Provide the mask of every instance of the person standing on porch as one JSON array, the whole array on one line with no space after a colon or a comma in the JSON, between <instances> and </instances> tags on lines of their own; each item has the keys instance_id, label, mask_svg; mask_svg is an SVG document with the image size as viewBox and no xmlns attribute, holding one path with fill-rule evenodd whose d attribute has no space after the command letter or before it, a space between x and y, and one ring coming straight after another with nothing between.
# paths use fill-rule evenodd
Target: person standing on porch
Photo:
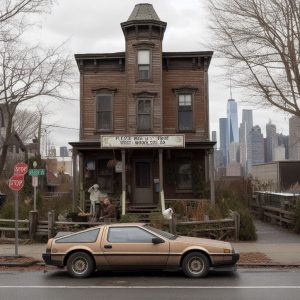
<instances>
[{"instance_id":1,"label":"person standing on porch","mask_svg":"<svg viewBox=\"0 0 300 300\"><path fill-rule=\"evenodd\" d=\"M99 204L100 199L101 195L101 193L99 189L99 185L98 184L94 184L93 186L88 189L88 191L90 194L90 215L93 217L97 216L96 215L96 204Z\"/></svg>"}]
</instances>

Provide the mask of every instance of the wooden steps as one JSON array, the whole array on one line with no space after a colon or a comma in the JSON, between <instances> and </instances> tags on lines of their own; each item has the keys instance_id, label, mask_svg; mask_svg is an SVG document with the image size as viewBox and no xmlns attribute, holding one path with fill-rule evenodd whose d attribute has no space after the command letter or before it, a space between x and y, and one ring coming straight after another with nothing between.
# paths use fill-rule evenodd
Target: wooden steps
<instances>
[{"instance_id":1,"label":"wooden steps","mask_svg":"<svg viewBox=\"0 0 300 300\"><path fill-rule=\"evenodd\" d=\"M148 205L132 205L127 209L126 214L130 215L134 215L138 217L139 222L146 222L146 223L150 222L150 214L155 212L159 212L158 206L151 204Z\"/></svg>"}]
</instances>

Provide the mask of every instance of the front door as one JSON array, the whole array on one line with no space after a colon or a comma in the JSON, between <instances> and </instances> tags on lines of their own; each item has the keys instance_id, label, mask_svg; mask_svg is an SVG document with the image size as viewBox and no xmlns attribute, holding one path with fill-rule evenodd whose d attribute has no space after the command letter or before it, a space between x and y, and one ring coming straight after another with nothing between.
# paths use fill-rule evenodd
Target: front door
<instances>
[{"instance_id":1,"label":"front door","mask_svg":"<svg viewBox=\"0 0 300 300\"><path fill-rule=\"evenodd\" d=\"M135 161L134 180L134 204L152 204L153 202L153 193L152 172L152 161L148 161L144 160L146 161Z\"/></svg>"}]
</instances>

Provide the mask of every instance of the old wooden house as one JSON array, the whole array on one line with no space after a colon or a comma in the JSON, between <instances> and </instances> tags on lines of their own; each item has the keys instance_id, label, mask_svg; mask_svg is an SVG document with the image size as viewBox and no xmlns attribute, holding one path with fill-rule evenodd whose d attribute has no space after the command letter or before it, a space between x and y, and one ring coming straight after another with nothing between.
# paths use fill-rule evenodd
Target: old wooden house
<instances>
[{"instance_id":1,"label":"old wooden house","mask_svg":"<svg viewBox=\"0 0 300 300\"><path fill-rule=\"evenodd\" d=\"M124 34L126 47L124 52L110 53L76 54L75 58L80 72L80 141L70 143L73 148L74 170L76 170L76 158L79 158L79 172L74 174L74 207L80 194L80 206L84 209L88 199L87 189L96 182L103 192L120 199L123 214L133 206L151 205L164 209L165 199L193 199L202 197L203 190L208 180L208 156L215 142L209 141L209 117L208 70L213 52L209 51L181 52L162 52L162 45L167 23L160 20L151 4L136 4L128 20L120 24Z\"/></svg>"}]
</instances>

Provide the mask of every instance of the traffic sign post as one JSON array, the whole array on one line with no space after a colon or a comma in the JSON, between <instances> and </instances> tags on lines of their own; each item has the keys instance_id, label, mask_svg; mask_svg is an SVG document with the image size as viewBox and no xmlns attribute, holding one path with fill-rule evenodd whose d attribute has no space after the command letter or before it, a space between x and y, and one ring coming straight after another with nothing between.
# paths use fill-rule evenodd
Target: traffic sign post
<instances>
[{"instance_id":1,"label":"traffic sign post","mask_svg":"<svg viewBox=\"0 0 300 300\"><path fill-rule=\"evenodd\" d=\"M32 185L34 189L34 211L38 210L36 208L36 189L38 185L38 177L36 176L32 176Z\"/></svg>"},{"instance_id":2,"label":"traffic sign post","mask_svg":"<svg viewBox=\"0 0 300 300\"><path fill-rule=\"evenodd\" d=\"M27 173L28 169L28 165L26 163L20 162L21 163L17 163L14 167L14 175L20 175L24 176Z\"/></svg>"},{"instance_id":3,"label":"traffic sign post","mask_svg":"<svg viewBox=\"0 0 300 300\"><path fill-rule=\"evenodd\" d=\"M9 188L14 191L15 191L15 256L18 256L18 249L19 237L18 235L19 231L18 227L19 207L19 201L18 192L23 188L24 184L24 175L27 173L28 169L28 165L22 162L21 163L17 163L14 167L14 174L9 180Z\"/></svg>"},{"instance_id":4,"label":"traffic sign post","mask_svg":"<svg viewBox=\"0 0 300 300\"><path fill-rule=\"evenodd\" d=\"M13 175L9 180L9 187L12 191L13 190L17 192L23 188L24 184L24 177L21 175Z\"/></svg>"},{"instance_id":5,"label":"traffic sign post","mask_svg":"<svg viewBox=\"0 0 300 300\"><path fill-rule=\"evenodd\" d=\"M45 173L45 169L29 169L28 171L28 175L31 176L44 176L46 172Z\"/></svg>"}]
</instances>

